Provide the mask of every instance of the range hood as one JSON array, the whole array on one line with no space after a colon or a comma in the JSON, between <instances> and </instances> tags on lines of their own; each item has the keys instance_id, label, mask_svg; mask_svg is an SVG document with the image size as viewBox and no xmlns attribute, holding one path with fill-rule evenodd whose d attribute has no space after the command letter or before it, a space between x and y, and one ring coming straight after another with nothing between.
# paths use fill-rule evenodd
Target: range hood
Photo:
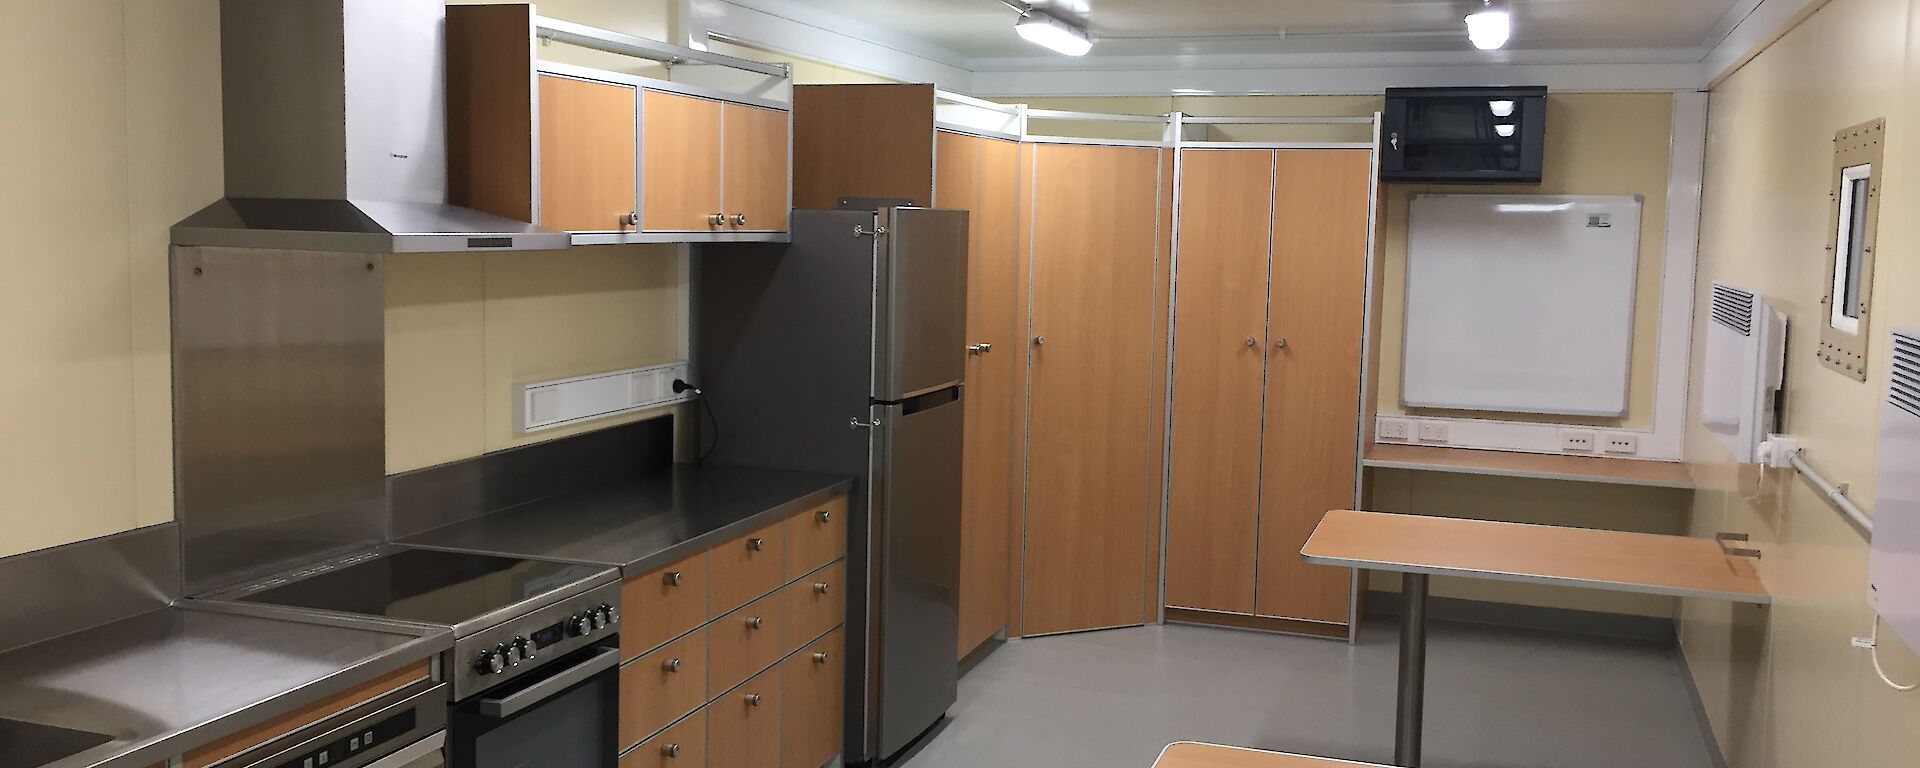
<instances>
[{"instance_id":1,"label":"range hood","mask_svg":"<svg viewBox=\"0 0 1920 768\"><path fill-rule=\"evenodd\" d=\"M174 245L384 253L559 249L571 245L567 233L448 204L445 92L445 6L441 0L221 0L221 40L226 197L176 224L171 231Z\"/></svg>"}]
</instances>

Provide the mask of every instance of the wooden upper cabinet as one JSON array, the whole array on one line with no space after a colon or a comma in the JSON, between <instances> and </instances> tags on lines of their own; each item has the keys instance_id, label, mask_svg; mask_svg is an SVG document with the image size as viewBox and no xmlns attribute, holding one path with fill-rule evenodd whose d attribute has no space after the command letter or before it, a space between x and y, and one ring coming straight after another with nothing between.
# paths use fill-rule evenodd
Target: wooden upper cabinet
<instances>
[{"instance_id":1,"label":"wooden upper cabinet","mask_svg":"<svg viewBox=\"0 0 1920 768\"><path fill-rule=\"evenodd\" d=\"M673 231L706 232L723 230L722 171L722 141L723 105L718 101L655 91L641 92L642 227L649 232Z\"/></svg>"},{"instance_id":2,"label":"wooden upper cabinet","mask_svg":"<svg viewBox=\"0 0 1920 768\"><path fill-rule=\"evenodd\" d=\"M634 227L636 182L633 150L636 142L634 114L636 91L633 87L544 74L539 77L540 129L540 224L549 228L580 232L624 231Z\"/></svg>"},{"instance_id":3,"label":"wooden upper cabinet","mask_svg":"<svg viewBox=\"0 0 1920 768\"><path fill-rule=\"evenodd\" d=\"M730 103L723 106L723 127L724 205L728 229L735 231L784 231L788 228L789 200L788 190L789 168L788 113L773 109Z\"/></svg>"}]
</instances>

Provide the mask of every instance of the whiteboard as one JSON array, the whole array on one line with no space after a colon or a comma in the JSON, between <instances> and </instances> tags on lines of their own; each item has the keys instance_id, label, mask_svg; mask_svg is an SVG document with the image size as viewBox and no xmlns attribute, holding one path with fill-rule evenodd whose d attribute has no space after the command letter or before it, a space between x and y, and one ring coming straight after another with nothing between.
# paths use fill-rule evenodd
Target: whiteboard
<instances>
[{"instance_id":1,"label":"whiteboard","mask_svg":"<svg viewBox=\"0 0 1920 768\"><path fill-rule=\"evenodd\" d=\"M1410 202L1402 395L1404 407L1586 416L1623 417L1627 410L1637 276L1641 205L1638 196L1430 195L1415 195Z\"/></svg>"}]
</instances>

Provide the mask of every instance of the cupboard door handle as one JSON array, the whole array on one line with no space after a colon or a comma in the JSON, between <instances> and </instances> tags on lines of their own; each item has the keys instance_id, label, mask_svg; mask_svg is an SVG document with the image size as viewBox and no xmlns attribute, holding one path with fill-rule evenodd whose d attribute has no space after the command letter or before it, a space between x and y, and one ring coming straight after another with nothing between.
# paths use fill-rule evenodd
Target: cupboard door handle
<instances>
[{"instance_id":1,"label":"cupboard door handle","mask_svg":"<svg viewBox=\"0 0 1920 768\"><path fill-rule=\"evenodd\" d=\"M754 551L763 551L765 548L765 539L756 537L748 539L747 544L748 549Z\"/></svg>"},{"instance_id":2,"label":"cupboard door handle","mask_svg":"<svg viewBox=\"0 0 1920 768\"><path fill-rule=\"evenodd\" d=\"M745 703L751 707L757 707L761 706L762 698L760 694L754 693L750 693L745 696Z\"/></svg>"},{"instance_id":3,"label":"cupboard door handle","mask_svg":"<svg viewBox=\"0 0 1920 768\"><path fill-rule=\"evenodd\" d=\"M713 213L708 216L708 221L710 226L720 226L724 224L726 220L724 213Z\"/></svg>"},{"instance_id":4,"label":"cupboard door handle","mask_svg":"<svg viewBox=\"0 0 1920 768\"><path fill-rule=\"evenodd\" d=\"M676 658L663 662L662 666L663 670L669 673L678 673L681 669L682 663L680 659Z\"/></svg>"},{"instance_id":5,"label":"cupboard door handle","mask_svg":"<svg viewBox=\"0 0 1920 768\"><path fill-rule=\"evenodd\" d=\"M983 343L978 345L979 348L982 353L988 353L992 351L993 345L990 343Z\"/></svg>"},{"instance_id":6,"label":"cupboard door handle","mask_svg":"<svg viewBox=\"0 0 1920 768\"><path fill-rule=\"evenodd\" d=\"M684 581L684 576L682 572L678 571L673 571L664 574L663 579L664 583L668 586L681 586Z\"/></svg>"},{"instance_id":7,"label":"cupboard door handle","mask_svg":"<svg viewBox=\"0 0 1920 768\"><path fill-rule=\"evenodd\" d=\"M1277 349L1285 348L1288 344L1284 338L1276 338L1273 346Z\"/></svg>"},{"instance_id":8,"label":"cupboard door handle","mask_svg":"<svg viewBox=\"0 0 1920 768\"><path fill-rule=\"evenodd\" d=\"M819 594L827 594L830 589L830 585L825 582L815 582L813 585L814 591Z\"/></svg>"},{"instance_id":9,"label":"cupboard door handle","mask_svg":"<svg viewBox=\"0 0 1920 768\"><path fill-rule=\"evenodd\" d=\"M1250 336L1245 339L1244 344L1246 347L1251 348L1257 346L1257 340L1253 337Z\"/></svg>"},{"instance_id":10,"label":"cupboard door handle","mask_svg":"<svg viewBox=\"0 0 1920 768\"><path fill-rule=\"evenodd\" d=\"M816 663L825 664L829 657L827 652L817 652L812 654L812 658Z\"/></svg>"},{"instance_id":11,"label":"cupboard door handle","mask_svg":"<svg viewBox=\"0 0 1920 768\"><path fill-rule=\"evenodd\" d=\"M621 217L622 224L629 226L637 226L639 222L639 213L636 211L631 211Z\"/></svg>"},{"instance_id":12,"label":"cupboard door handle","mask_svg":"<svg viewBox=\"0 0 1920 768\"><path fill-rule=\"evenodd\" d=\"M975 344L965 347L969 355L980 355L985 351L981 345Z\"/></svg>"},{"instance_id":13,"label":"cupboard door handle","mask_svg":"<svg viewBox=\"0 0 1920 768\"><path fill-rule=\"evenodd\" d=\"M680 755L681 749L680 745L676 743L671 743L662 746L661 751L662 755L669 758L676 758Z\"/></svg>"},{"instance_id":14,"label":"cupboard door handle","mask_svg":"<svg viewBox=\"0 0 1920 768\"><path fill-rule=\"evenodd\" d=\"M735 226L745 226L747 221L746 215L743 213L734 213L731 218L731 223Z\"/></svg>"},{"instance_id":15,"label":"cupboard door handle","mask_svg":"<svg viewBox=\"0 0 1920 768\"><path fill-rule=\"evenodd\" d=\"M830 521L830 510L821 510L817 513L818 521L821 523L826 523Z\"/></svg>"},{"instance_id":16,"label":"cupboard door handle","mask_svg":"<svg viewBox=\"0 0 1920 768\"><path fill-rule=\"evenodd\" d=\"M1042 336L1035 336L1032 343L1037 346L1045 344L1046 338L1043 334Z\"/></svg>"},{"instance_id":17,"label":"cupboard door handle","mask_svg":"<svg viewBox=\"0 0 1920 768\"><path fill-rule=\"evenodd\" d=\"M747 628L753 630L761 629L763 627L764 621L762 617L749 617L746 621Z\"/></svg>"}]
</instances>

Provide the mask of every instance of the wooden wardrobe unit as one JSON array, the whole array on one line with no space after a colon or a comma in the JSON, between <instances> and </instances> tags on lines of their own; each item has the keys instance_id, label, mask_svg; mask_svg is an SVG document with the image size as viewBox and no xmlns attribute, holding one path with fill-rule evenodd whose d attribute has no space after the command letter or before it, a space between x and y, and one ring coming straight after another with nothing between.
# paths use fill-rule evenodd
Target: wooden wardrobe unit
<instances>
[{"instance_id":1,"label":"wooden wardrobe unit","mask_svg":"<svg viewBox=\"0 0 1920 768\"><path fill-rule=\"evenodd\" d=\"M970 211L967 326L966 364L958 638L959 655L965 657L1009 624L1013 513L1017 496L1016 467L1023 410L1018 390L1023 359L1016 321L1016 291L1019 278L1018 237L1021 149L1016 141L937 128L934 89L928 85L803 85L794 89L795 201L800 208L834 208L842 197L886 198Z\"/></svg>"},{"instance_id":2,"label":"wooden wardrobe unit","mask_svg":"<svg viewBox=\"0 0 1920 768\"><path fill-rule=\"evenodd\" d=\"M1370 151L1351 149L1183 149L1180 177L1181 193L1167 512L1166 604L1170 620L1218 623L1342 637L1350 632L1353 585L1350 571L1301 563L1298 550L1326 510L1354 505L1359 444L1369 228L1373 185Z\"/></svg>"}]
</instances>

